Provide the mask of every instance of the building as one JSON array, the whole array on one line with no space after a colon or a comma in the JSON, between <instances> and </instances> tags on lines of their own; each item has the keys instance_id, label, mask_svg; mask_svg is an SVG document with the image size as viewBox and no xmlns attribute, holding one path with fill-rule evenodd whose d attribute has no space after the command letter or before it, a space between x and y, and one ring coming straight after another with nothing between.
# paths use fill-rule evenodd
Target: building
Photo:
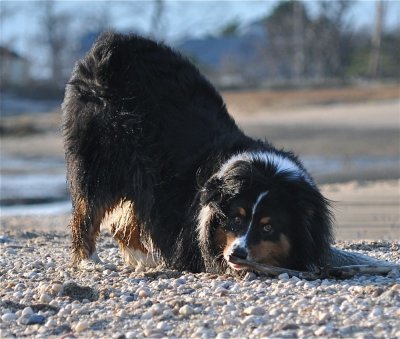
<instances>
[{"instance_id":1,"label":"building","mask_svg":"<svg viewBox=\"0 0 400 339\"><path fill-rule=\"evenodd\" d=\"M17 53L4 46L0 46L0 69L1 87L6 86L20 86L25 85L30 78L30 64L28 60Z\"/></svg>"}]
</instances>

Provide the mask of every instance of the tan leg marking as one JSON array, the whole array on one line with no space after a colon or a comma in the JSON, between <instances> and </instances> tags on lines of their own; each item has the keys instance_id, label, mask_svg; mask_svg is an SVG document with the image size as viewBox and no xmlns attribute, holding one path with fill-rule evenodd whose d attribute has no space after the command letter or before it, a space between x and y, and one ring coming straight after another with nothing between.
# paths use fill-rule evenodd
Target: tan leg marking
<instances>
[{"instance_id":1,"label":"tan leg marking","mask_svg":"<svg viewBox=\"0 0 400 339\"><path fill-rule=\"evenodd\" d=\"M112 208L107 212L105 217L102 222L102 225L108 227L118 243L124 259L127 264L137 267L140 266L148 266L152 267L157 265L157 261L149 243L143 240L146 238L141 229L140 225L135 217L134 208L134 202L127 200L121 200Z\"/></svg>"},{"instance_id":2,"label":"tan leg marking","mask_svg":"<svg viewBox=\"0 0 400 339\"><path fill-rule=\"evenodd\" d=\"M77 266L83 259L90 259L96 250L96 240L100 231L101 211L92 211L93 216L88 214L90 213L85 200L81 199L75 204L75 206L70 224L72 240L73 266Z\"/></svg>"}]
</instances>

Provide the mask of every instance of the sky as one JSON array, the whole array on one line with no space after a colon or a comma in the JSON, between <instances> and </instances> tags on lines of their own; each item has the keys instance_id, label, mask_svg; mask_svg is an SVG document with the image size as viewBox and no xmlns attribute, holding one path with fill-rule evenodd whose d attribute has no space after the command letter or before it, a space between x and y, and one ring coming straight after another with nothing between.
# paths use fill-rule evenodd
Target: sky
<instances>
[{"instance_id":1,"label":"sky","mask_svg":"<svg viewBox=\"0 0 400 339\"><path fill-rule=\"evenodd\" d=\"M245 25L268 14L278 1L273 0L267 1L204 1L178 1L165 1L164 15L160 30L161 39L173 43L185 37L198 37L217 32L228 23L236 20ZM76 19L65 33L77 38L82 31L82 22L78 18L84 18L85 30L96 29L101 22L106 26L110 25L118 30L129 31L133 30L145 33L150 31L152 17L154 12L154 1L56 1L56 10L70 14ZM6 44L22 55L28 55L35 62L39 62L43 57L43 52L39 46L40 29L39 20L43 13L43 2L35 1L0 0L1 13L6 13L11 11L11 15L6 16L1 19L0 35L0 44ZM349 15L348 22L356 28L370 29L373 24L376 0L360 0L355 2ZM400 0L387 0L386 28L400 27ZM316 14L318 6L317 1L305 1L311 15Z\"/></svg>"}]
</instances>

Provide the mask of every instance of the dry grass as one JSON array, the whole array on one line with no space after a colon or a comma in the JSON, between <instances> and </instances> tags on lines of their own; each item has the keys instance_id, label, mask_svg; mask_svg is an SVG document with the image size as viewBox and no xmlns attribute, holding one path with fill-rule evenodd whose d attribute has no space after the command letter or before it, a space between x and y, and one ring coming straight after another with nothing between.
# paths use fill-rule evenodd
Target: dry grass
<instances>
[{"instance_id":1,"label":"dry grass","mask_svg":"<svg viewBox=\"0 0 400 339\"><path fill-rule=\"evenodd\" d=\"M264 108L275 109L293 107L319 105L325 105L339 103L352 103L372 101L391 100L400 98L400 88L397 83L392 85L379 85L359 87L329 88L316 89L280 90L256 90L236 92L231 91L223 92L223 96L230 111L241 114L253 114Z\"/></svg>"}]
</instances>

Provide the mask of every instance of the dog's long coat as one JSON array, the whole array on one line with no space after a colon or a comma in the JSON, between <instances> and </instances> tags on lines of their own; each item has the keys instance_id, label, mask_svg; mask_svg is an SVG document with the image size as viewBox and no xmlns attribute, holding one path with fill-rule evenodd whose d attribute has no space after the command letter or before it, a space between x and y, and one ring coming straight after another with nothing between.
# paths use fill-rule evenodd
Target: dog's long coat
<instances>
[{"instance_id":1,"label":"dog's long coat","mask_svg":"<svg viewBox=\"0 0 400 339\"><path fill-rule=\"evenodd\" d=\"M133 35L106 33L100 37L85 57L77 63L67 87L63 107L63 127L68 176L73 204L73 216L71 223L73 259L76 265L83 259L98 259L95 249L95 243L101 223L108 224L127 261L134 265L154 265L161 262L168 266L185 270L224 272L228 268L241 269L228 264L227 258L232 251L261 262L300 269L324 263L331 239L331 220L327 203L298 159L291 153L277 150L268 143L250 138L239 129L228 113L221 97L214 88L191 63L167 46Z\"/></svg>"}]
</instances>

